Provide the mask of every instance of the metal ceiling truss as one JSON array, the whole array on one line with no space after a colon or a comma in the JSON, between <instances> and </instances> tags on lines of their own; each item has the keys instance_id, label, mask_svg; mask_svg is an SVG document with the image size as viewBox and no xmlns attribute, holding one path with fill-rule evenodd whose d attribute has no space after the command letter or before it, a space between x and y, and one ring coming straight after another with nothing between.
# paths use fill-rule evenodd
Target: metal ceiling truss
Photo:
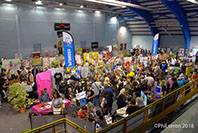
<instances>
[{"instance_id":1,"label":"metal ceiling truss","mask_svg":"<svg viewBox=\"0 0 198 133\"><path fill-rule=\"evenodd\" d=\"M143 9L139 9L131 7L126 7L137 14L144 19L139 21L143 21L144 20L147 24L148 25L153 36L155 36L158 32L157 28L155 27L151 27L150 22L149 20L153 19L152 15L147 11ZM133 4L139 5L140 4L136 1L138 0L132 0L134 1L129 1ZM130 2L127 0L122 0L125 2ZM135 18L136 17L132 18L135 19ZM123 17L122 15L121 17Z\"/></svg>"},{"instance_id":2,"label":"metal ceiling truss","mask_svg":"<svg viewBox=\"0 0 198 133\"><path fill-rule=\"evenodd\" d=\"M180 5L176 0L160 0L170 11L172 13L176 16L178 21L179 21L180 24L182 29L185 41L185 48L188 49L190 48L190 44L191 38L190 32L187 19L186 14Z\"/></svg>"}]
</instances>

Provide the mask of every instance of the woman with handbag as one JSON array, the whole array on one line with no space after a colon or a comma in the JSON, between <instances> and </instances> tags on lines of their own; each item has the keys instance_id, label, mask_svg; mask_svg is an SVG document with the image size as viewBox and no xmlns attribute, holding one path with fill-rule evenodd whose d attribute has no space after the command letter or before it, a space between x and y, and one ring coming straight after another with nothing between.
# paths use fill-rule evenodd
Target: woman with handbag
<instances>
[{"instance_id":1,"label":"woman with handbag","mask_svg":"<svg viewBox=\"0 0 198 133\"><path fill-rule=\"evenodd\" d=\"M52 103L50 111L51 110L52 110L53 107L53 114L61 114L61 111L63 114L63 101L59 93L57 92L56 91L53 95Z\"/></svg>"}]
</instances>

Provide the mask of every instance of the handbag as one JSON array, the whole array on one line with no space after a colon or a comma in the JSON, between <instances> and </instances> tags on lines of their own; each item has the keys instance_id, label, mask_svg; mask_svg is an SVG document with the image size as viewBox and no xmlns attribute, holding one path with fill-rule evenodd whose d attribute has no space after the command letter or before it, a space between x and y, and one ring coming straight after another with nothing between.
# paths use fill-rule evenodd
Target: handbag
<instances>
[{"instance_id":1,"label":"handbag","mask_svg":"<svg viewBox=\"0 0 198 133\"><path fill-rule=\"evenodd\" d=\"M60 116L61 112L61 108L62 107L58 108L53 107L53 114L57 115L58 113Z\"/></svg>"}]
</instances>

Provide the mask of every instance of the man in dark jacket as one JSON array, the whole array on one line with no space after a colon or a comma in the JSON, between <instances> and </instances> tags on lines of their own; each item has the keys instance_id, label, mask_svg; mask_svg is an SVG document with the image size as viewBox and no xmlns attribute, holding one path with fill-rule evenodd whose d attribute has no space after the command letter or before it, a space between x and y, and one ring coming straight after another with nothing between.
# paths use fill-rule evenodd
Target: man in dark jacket
<instances>
[{"instance_id":1,"label":"man in dark jacket","mask_svg":"<svg viewBox=\"0 0 198 133\"><path fill-rule=\"evenodd\" d=\"M33 67L32 72L33 76L36 76L38 73L39 72L37 68L36 67L35 65L34 68Z\"/></svg>"},{"instance_id":2,"label":"man in dark jacket","mask_svg":"<svg viewBox=\"0 0 198 133\"><path fill-rule=\"evenodd\" d=\"M117 100L118 109L119 109L126 106L127 104L127 100L128 102L126 95L127 95L127 91L124 91L124 93L119 95L118 99Z\"/></svg>"}]
</instances>

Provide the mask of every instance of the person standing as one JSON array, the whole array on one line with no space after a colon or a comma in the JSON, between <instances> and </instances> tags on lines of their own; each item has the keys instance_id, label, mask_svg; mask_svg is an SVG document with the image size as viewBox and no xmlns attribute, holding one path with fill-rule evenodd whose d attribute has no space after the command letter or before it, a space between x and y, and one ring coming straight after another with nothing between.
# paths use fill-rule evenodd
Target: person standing
<instances>
[{"instance_id":1,"label":"person standing","mask_svg":"<svg viewBox=\"0 0 198 133\"><path fill-rule=\"evenodd\" d=\"M2 99L4 96L3 90L3 86L6 80L5 81L5 76L7 75L3 74L2 73L0 80L0 91Z\"/></svg>"},{"instance_id":2,"label":"person standing","mask_svg":"<svg viewBox=\"0 0 198 133\"><path fill-rule=\"evenodd\" d=\"M98 106L99 98L101 91L102 86L100 82L99 83L99 78L94 79L95 82L92 84L91 88L93 89L95 96L93 100L93 104L94 103L96 107Z\"/></svg>"},{"instance_id":3,"label":"person standing","mask_svg":"<svg viewBox=\"0 0 198 133\"><path fill-rule=\"evenodd\" d=\"M198 62L198 50L197 53L195 55L195 64L197 64Z\"/></svg>"},{"instance_id":4,"label":"person standing","mask_svg":"<svg viewBox=\"0 0 198 133\"><path fill-rule=\"evenodd\" d=\"M89 102L93 102L93 99L95 96L94 92L90 86L91 85L87 85L87 89L86 93L87 103Z\"/></svg>"},{"instance_id":5,"label":"person standing","mask_svg":"<svg viewBox=\"0 0 198 133\"><path fill-rule=\"evenodd\" d=\"M35 65L32 70L32 73L34 77L39 73L37 68L36 67Z\"/></svg>"},{"instance_id":6,"label":"person standing","mask_svg":"<svg viewBox=\"0 0 198 133\"><path fill-rule=\"evenodd\" d=\"M28 81L28 82L33 83L34 82L34 78L33 74L29 71L27 75Z\"/></svg>"},{"instance_id":7,"label":"person standing","mask_svg":"<svg viewBox=\"0 0 198 133\"><path fill-rule=\"evenodd\" d=\"M107 109L109 112L110 113L111 113L113 102L113 98L114 94L111 88L110 88L108 83L104 83L104 87L105 87L103 91L102 90L102 95L106 90L108 92L107 103Z\"/></svg>"},{"instance_id":8,"label":"person standing","mask_svg":"<svg viewBox=\"0 0 198 133\"><path fill-rule=\"evenodd\" d=\"M100 106L103 113L103 117L104 116L108 114L107 107L107 101L108 93L109 92L105 91L102 93L101 102Z\"/></svg>"}]
</instances>

